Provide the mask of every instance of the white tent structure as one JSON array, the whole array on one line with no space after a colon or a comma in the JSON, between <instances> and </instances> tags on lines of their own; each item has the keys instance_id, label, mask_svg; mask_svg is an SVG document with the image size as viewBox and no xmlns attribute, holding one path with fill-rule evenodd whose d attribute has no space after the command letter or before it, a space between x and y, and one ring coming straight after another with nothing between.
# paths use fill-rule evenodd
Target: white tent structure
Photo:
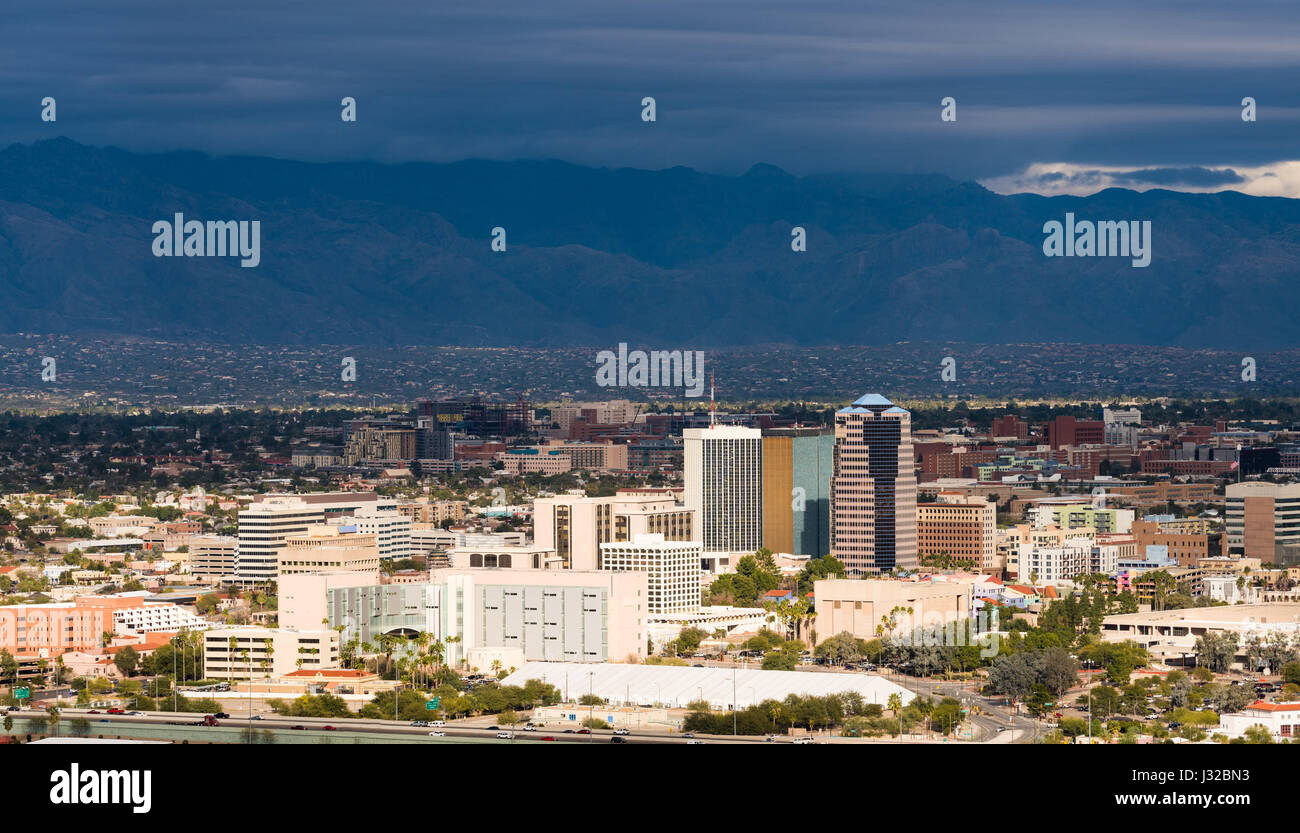
<instances>
[{"instance_id":1,"label":"white tent structure","mask_svg":"<svg viewBox=\"0 0 1300 833\"><path fill-rule=\"evenodd\" d=\"M594 663L530 662L503 679L502 684L521 686L528 680L538 679L556 687L569 703L591 692L610 703L684 707L690 702L704 699L717 709L744 708L770 699L783 700L787 695L816 696L853 692L860 693L865 702L886 706L891 695L897 693L905 706L916 696L907 689L875 674L795 671Z\"/></svg>"}]
</instances>

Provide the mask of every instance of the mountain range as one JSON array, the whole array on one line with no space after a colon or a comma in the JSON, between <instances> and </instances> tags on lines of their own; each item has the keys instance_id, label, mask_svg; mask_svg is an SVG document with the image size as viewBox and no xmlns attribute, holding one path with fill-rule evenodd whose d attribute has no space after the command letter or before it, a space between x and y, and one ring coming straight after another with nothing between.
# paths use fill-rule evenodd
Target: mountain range
<instances>
[{"instance_id":1,"label":"mountain range","mask_svg":"<svg viewBox=\"0 0 1300 833\"><path fill-rule=\"evenodd\" d=\"M921 340L984 343L1061 342L1253 349L1284 349L1300 341L1300 199L1109 189L1087 197L1007 195L935 175L867 174L801 177L761 164L736 177L679 168L661 170L591 168L555 161L424 163L309 163L257 157L212 157L194 152L139 154L60 138L0 150L0 332L186 339L212 343L611 347L619 342L659 349L695 349L764 344L869 345ZM1045 258L1043 225L1070 212L1082 220L1151 220L1151 265L1133 269L1128 258ZM261 221L261 263L242 269L237 258L154 257L152 225L181 211L187 219ZM807 251L791 251L791 229L806 228ZM491 249L492 228L506 229L506 252Z\"/></svg>"}]
</instances>

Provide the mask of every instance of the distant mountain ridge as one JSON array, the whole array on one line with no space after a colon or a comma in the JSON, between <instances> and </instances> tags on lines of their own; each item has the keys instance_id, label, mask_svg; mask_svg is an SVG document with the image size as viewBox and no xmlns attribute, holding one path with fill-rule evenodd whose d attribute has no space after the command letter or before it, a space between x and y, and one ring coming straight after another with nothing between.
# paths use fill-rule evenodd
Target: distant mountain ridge
<instances>
[{"instance_id":1,"label":"distant mountain ridge","mask_svg":"<svg viewBox=\"0 0 1300 833\"><path fill-rule=\"evenodd\" d=\"M1300 201L1226 193L1205 195L1110 189L1089 197L1004 196L935 175L861 175L797 177L763 164L736 178L689 170L598 169L551 161L380 164L367 162L314 164L255 157L214 158L192 152L144 155L57 139L0 150L0 321L0 332L46 332L83 336L128 334L226 343L512 345L642 345L676 350L760 344L879 344L907 341L1135 343L1250 350L1292 347L1300 340ZM153 258L151 225L180 211L192 219L260 220L261 265L243 270L233 258ZM1152 263L1133 269L1126 258L1045 258L1042 225L1068 213L1091 220L1152 220ZM488 241L493 227L506 228L508 251L492 252ZM807 228L808 251L791 252L791 227Z\"/></svg>"}]
</instances>

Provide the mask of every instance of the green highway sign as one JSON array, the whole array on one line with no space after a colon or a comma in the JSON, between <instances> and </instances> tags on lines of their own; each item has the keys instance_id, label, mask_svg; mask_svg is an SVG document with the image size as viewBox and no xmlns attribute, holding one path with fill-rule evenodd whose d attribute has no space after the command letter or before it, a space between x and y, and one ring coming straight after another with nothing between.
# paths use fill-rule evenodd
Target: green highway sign
<instances>
[{"instance_id":1,"label":"green highway sign","mask_svg":"<svg viewBox=\"0 0 1300 833\"><path fill-rule=\"evenodd\" d=\"M437 710L440 706L440 699L438 696L426 701L426 710Z\"/></svg>"},{"instance_id":2,"label":"green highway sign","mask_svg":"<svg viewBox=\"0 0 1300 833\"><path fill-rule=\"evenodd\" d=\"M14 696L19 699L26 699L30 698L30 688L28 687L14 688Z\"/></svg>"}]
</instances>

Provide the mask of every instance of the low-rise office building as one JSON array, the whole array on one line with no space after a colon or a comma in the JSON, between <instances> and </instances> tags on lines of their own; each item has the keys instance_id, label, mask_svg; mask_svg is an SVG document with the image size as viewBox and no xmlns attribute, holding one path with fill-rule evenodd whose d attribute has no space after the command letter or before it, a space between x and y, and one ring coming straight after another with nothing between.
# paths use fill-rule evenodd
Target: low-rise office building
<instances>
[{"instance_id":1,"label":"low-rise office building","mask_svg":"<svg viewBox=\"0 0 1300 833\"><path fill-rule=\"evenodd\" d=\"M229 681L281 677L297 670L337 669L340 659L340 641L338 631L319 629L319 622L316 629L245 627L231 627L208 630L203 636L204 674L208 679Z\"/></svg>"},{"instance_id":2,"label":"low-rise office building","mask_svg":"<svg viewBox=\"0 0 1300 833\"><path fill-rule=\"evenodd\" d=\"M436 640L454 639L447 645L448 661L455 666L464 665L468 651L478 648L520 648L527 660L594 662L641 660L646 654L648 603L648 574L637 572L446 568L432 570L427 584L380 585L367 575L352 573L324 573L287 576L281 584L280 617L285 627L318 627L324 618L331 627L343 627L344 640L370 641L385 633L428 633Z\"/></svg>"}]
</instances>

